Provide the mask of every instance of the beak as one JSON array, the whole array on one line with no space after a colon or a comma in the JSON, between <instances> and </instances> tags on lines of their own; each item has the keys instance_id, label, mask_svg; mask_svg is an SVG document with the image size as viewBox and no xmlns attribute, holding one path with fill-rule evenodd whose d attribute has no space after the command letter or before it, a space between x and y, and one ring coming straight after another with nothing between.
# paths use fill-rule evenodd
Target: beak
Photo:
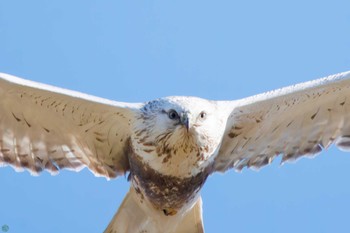
<instances>
[{"instance_id":1,"label":"beak","mask_svg":"<svg viewBox=\"0 0 350 233\"><path fill-rule=\"evenodd\" d=\"M190 127L189 119L188 114L189 113L185 113L185 112L181 114L181 116L180 120L181 124L185 126L187 130L188 131Z\"/></svg>"}]
</instances>

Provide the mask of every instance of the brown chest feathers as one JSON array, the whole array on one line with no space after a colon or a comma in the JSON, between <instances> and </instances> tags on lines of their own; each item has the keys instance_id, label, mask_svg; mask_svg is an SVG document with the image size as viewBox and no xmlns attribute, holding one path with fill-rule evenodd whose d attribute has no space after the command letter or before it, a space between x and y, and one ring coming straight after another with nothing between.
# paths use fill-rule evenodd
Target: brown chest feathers
<instances>
[{"instance_id":1,"label":"brown chest feathers","mask_svg":"<svg viewBox=\"0 0 350 233\"><path fill-rule=\"evenodd\" d=\"M198 195L197 195L212 170L212 165L209 166L195 176L183 178L175 177L177 176L164 175L158 172L142 161L142 158L140 157L132 151L129 155L130 165L130 179L136 191L140 195L141 201L145 198L157 209L164 212L165 215L175 215L184 205L192 203Z\"/></svg>"}]
</instances>

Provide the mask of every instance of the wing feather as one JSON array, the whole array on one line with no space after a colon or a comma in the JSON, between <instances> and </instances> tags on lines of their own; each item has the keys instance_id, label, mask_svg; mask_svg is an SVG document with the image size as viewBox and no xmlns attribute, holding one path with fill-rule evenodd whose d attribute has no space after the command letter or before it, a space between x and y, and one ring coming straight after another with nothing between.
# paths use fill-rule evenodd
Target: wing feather
<instances>
[{"instance_id":1,"label":"wing feather","mask_svg":"<svg viewBox=\"0 0 350 233\"><path fill-rule=\"evenodd\" d=\"M134 113L138 111L140 104L132 104L116 102L72 91L33 82L5 74L0 74L0 166L10 165L19 171L27 169L33 174L39 174L43 169L55 174L62 168L78 171L87 166L95 175L110 178L125 173L129 168L127 155L128 139L131 133L131 123L134 118Z\"/></svg>"},{"instance_id":2,"label":"wing feather","mask_svg":"<svg viewBox=\"0 0 350 233\"><path fill-rule=\"evenodd\" d=\"M309 82L300 84L244 99L237 101L220 102L225 110L230 109L225 132L220 150L215 162L215 169L222 172L232 167L238 171L245 167L259 168L272 162L276 156L282 155L282 162L292 162L301 157L313 157L324 149L329 147L333 142L342 150L350 150L350 72L346 72Z\"/></svg>"}]
</instances>

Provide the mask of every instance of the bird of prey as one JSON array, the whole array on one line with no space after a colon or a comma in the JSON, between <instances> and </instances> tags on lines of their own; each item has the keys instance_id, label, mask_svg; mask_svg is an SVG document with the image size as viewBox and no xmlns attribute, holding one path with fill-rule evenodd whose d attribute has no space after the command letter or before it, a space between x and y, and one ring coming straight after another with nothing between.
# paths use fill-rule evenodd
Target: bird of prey
<instances>
[{"instance_id":1,"label":"bird of prey","mask_svg":"<svg viewBox=\"0 0 350 233\"><path fill-rule=\"evenodd\" d=\"M0 74L0 166L10 165L17 171L28 170L31 174L36 175L44 170L56 175L62 168L77 171L87 166L96 176L102 176L108 179L127 174L130 182L130 189L119 209L104 232L110 233L181 232L204 233L200 191L209 175L215 172L224 172L232 168L239 171L246 167L256 169L271 163L277 156L282 156L282 163L294 161L303 156L312 157L328 147L333 143L341 150L350 151L350 71L235 101L214 101L193 97L177 96L162 98L143 103L125 103L112 101L22 79L6 74Z\"/></svg>"}]
</instances>

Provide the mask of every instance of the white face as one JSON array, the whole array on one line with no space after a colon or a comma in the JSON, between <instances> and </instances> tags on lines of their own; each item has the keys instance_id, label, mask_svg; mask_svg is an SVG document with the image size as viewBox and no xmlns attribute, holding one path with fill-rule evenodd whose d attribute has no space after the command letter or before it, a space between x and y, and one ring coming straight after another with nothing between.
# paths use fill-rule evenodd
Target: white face
<instances>
[{"instance_id":1,"label":"white face","mask_svg":"<svg viewBox=\"0 0 350 233\"><path fill-rule=\"evenodd\" d=\"M200 169L214 159L215 154L219 146L225 129L226 119L220 115L215 103L203 99L191 97L169 97L150 102L145 106L139 120L140 124L135 126L135 134L132 141L138 145L136 146L142 150L138 152L146 161L150 161L150 165L157 170L161 169L167 174L175 166L179 167L188 173L188 169ZM192 175L195 172L191 171Z\"/></svg>"}]
</instances>

